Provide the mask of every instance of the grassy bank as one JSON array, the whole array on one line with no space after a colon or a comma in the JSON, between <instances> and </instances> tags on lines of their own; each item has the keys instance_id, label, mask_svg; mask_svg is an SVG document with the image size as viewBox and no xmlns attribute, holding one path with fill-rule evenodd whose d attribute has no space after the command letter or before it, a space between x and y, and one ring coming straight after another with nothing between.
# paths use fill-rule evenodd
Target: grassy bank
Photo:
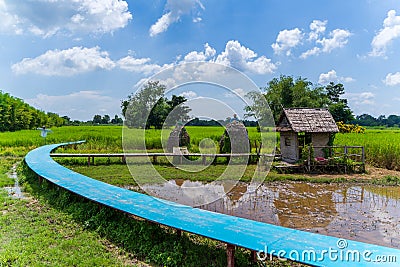
<instances>
[{"instance_id":1,"label":"grassy bank","mask_svg":"<svg viewBox=\"0 0 400 267\"><path fill-rule=\"evenodd\" d=\"M20 163L19 175L24 188L24 194L29 197L25 199L14 199L7 195L6 191L0 188L0 266L142 266L143 261L153 266L226 266L226 259L225 244L186 233L179 237L174 230L140 220L105 207L100 208L97 204L89 202L62 189L53 186L45 181L39 186L36 176ZM238 249L235 256L236 266L258 266L250 260L250 251ZM3 173L19 159L14 157L10 158L0 157L1 164ZM269 262L270 266L293 266L294 263L277 261ZM15 182L7 177L7 184L11 185Z\"/></svg>"},{"instance_id":2,"label":"grassy bank","mask_svg":"<svg viewBox=\"0 0 400 267\"><path fill-rule=\"evenodd\" d=\"M331 175L284 174L280 174L275 171L270 171L266 177L264 182L288 181L292 181L318 183L357 183L395 186L400 185L400 177L398 173L380 174L371 173L363 174L341 175L339 174ZM135 179L129 171L128 167L124 164L118 163L113 163L109 164L100 162L98 165L88 167L85 163L81 164L67 164L60 162L67 167L79 173L104 182L118 186L137 186ZM211 165L206 169L200 172L187 172L179 169L173 166L164 165L152 165L156 170L164 179L169 180L181 179L186 180L208 182L214 181L226 170L226 166L222 165ZM240 181L247 182L251 182L256 166L257 165L248 165ZM142 184L146 180L142 177L139 177ZM143 168L140 166L134 166L138 168Z\"/></svg>"},{"instance_id":3,"label":"grassy bank","mask_svg":"<svg viewBox=\"0 0 400 267\"><path fill-rule=\"evenodd\" d=\"M23 199L14 199L8 196L4 189L0 189L0 266L130 266L134 265L134 259L129 257L125 251L113 245L107 240L94 231L87 230L80 224L73 219L71 215L60 210L42 201L39 202L33 198Z\"/></svg>"}]
</instances>

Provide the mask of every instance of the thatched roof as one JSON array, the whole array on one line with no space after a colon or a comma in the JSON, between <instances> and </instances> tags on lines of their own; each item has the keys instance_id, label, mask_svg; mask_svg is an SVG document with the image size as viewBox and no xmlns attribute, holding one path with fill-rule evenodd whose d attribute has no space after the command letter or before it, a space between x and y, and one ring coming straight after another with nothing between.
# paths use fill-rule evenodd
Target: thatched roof
<instances>
[{"instance_id":1,"label":"thatched roof","mask_svg":"<svg viewBox=\"0 0 400 267\"><path fill-rule=\"evenodd\" d=\"M288 108L284 109L281 115L276 129L278 132L289 131L299 132L320 133L334 133L339 132L338 128L331 114L327 109L319 108Z\"/></svg>"}]
</instances>

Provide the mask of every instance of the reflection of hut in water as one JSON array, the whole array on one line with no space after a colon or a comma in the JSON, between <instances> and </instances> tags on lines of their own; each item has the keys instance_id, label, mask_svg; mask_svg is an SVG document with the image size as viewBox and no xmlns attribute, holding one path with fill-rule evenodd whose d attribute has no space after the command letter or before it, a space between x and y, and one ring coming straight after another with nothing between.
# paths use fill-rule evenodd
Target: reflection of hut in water
<instances>
[{"instance_id":1,"label":"reflection of hut in water","mask_svg":"<svg viewBox=\"0 0 400 267\"><path fill-rule=\"evenodd\" d=\"M176 147L188 147L190 144L190 137L183 124L178 124L170 134L168 139L167 146L167 152L173 152L173 148Z\"/></svg>"},{"instance_id":2,"label":"reflection of hut in water","mask_svg":"<svg viewBox=\"0 0 400 267\"><path fill-rule=\"evenodd\" d=\"M236 119L234 119L224 127L226 128L224 133L221 137L219 144L220 149L220 153L250 153L250 145L249 140L248 133L246 128L242 122Z\"/></svg>"},{"instance_id":3,"label":"reflection of hut in water","mask_svg":"<svg viewBox=\"0 0 400 267\"><path fill-rule=\"evenodd\" d=\"M332 134L339 132L338 128L331 114L327 109L317 108L288 108L284 109L278 122L276 130L280 133L280 148L283 162L284 161L291 163L298 161L301 157L301 149L306 145L312 144L314 148L314 157L325 157L322 146L327 146Z\"/></svg>"}]
</instances>

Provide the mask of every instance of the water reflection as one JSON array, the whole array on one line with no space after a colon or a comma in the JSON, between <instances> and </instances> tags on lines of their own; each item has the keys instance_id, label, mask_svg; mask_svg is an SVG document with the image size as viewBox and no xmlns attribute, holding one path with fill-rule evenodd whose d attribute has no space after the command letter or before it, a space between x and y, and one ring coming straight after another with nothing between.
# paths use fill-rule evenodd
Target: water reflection
<instances>
[{"instance_id":1,"label":"water reflection","mask_svg":"<svg viewBox=\"0 0 400 267\"><path fill-rule=\"evenodd\" d=\"M235 186L228 192L232 186L229 181L208 183L194 182L183 180L173 180L161 185L146 185L146 191L150 190L153 195L182 204L194 206L198 203L208 203L206 200L225 193L224 197L205 205L197 206L203 209L293 228L382 245L400 248L400 187L390 187L341 184L321 184L288 182L263 185L256 189L252 186L242 183ZM184 190L189 187L198 187L196 195L187 195Z\"/></svg>"}]
</instances>

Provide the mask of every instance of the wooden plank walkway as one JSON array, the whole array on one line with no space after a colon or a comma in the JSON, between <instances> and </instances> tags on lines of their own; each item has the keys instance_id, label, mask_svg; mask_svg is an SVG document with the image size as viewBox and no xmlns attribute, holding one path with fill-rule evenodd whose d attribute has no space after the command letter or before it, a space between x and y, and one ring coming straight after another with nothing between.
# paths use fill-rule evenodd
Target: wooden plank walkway
<instances>
[{"instance_id":1,"label":"wooden plank walkway","mask_svg":"<svg viewBox=\"0 0 400 267\"><path fill-rule=\"evenodd\" d=\"M250 159L254 158L267 157L274 157L274 155L270 154L241 153L221 154L212 154L190 153L186 154L164 153L158 153L52 153L51 156L54 157L82 157L87 159L88 166L94 165L94 158L107 158L116 157L121 158L122 162L126 162L126 158L133 157L150 157L155 164L157 161L158 157L176 157L180 158L180 162L182 162L182 157L192 157L201 158L203 165L207 165L207 158L244 158L248 157Z\"/></svg>"},{"instance_id":2,"label":"wooden plank walkway","mask_svg":"<svg viewBox=\"0 0 400 267\"><path fill-rule=\"evenodd\" d=\"M272 255L291 259L308 264L319 266L399 266L400 262L400 250L396 249L322 235L273 225L237 217L194 208L142 194L104 183L74 172L56 163L50 156L50 152L61 146L68 145L74 143L63 143L43 146L33 150L26 155L25 160L27 164L38 176L83 197L118 210L134 215L153 222L223 242L227 244L228 266L233 266L233 254L235 246L246 248L253 251L266 251ZM387 260L383 263L379 261Z\"/></svg>"}]
</instances>

